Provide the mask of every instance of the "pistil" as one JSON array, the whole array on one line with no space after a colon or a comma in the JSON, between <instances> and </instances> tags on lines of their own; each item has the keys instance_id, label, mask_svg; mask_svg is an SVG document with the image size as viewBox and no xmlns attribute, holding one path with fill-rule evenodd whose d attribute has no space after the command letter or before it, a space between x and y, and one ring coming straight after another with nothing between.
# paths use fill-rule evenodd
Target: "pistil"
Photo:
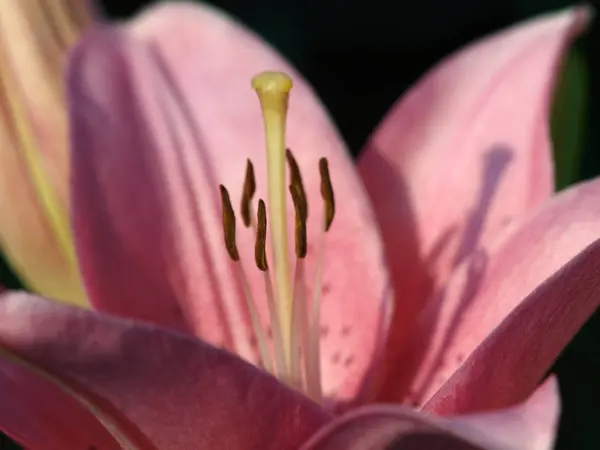
<instances>
[{"instance_id":1,"label":"pistil","mask_svg":"<svg viewBox=\"0 0 600 450\"><path fill-rule=\"evenodd\" d=\"M261 106L264 122L266 143L268 188L270 234L274 260L275 291L278 320L281 327L283 353L285 370L288 374L291 370L292 296L289 262L287 252L287 240L285 156L285 134L288 104L288 94L292 87L292 80L286 75L279 72L264 72L252 78L252 86L257 92Z\"/></svg>"}]
</instances>

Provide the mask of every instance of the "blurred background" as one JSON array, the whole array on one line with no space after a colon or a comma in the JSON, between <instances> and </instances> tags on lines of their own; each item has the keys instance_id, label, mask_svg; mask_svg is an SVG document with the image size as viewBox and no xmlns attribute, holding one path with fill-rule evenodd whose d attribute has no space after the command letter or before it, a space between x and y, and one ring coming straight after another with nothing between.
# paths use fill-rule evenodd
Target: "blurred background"
<instances>
[{"instance_id":1,"label":"blurred background","mask_svg":"<svg viewBox=\"0 0 600 450\"><path fill-rule=\"evenodd\" d=\"M534 15L563 8L575 4L565 0L509 0L484 2L479 0L422 0L350 2L335 0L224 0L209 2L224 9L258 32L288 58L316 88L353 153L357 155L370 132L389 108L417 78L442 57L473 40ZM556 94L551 122L557 165L557 184L560 188L600 174L600 27L594 22L591 28L574 46L568 58ZM600 313L597 313L579 333L552 368L559 377L564 407L557 449L600 449ZM96 0L108 18L128 18L151 2L141 0ZM0 282L15 288L19 283L4 266ZM0 449L18 448L0 436Z\"/></svg>"}]
</instances>

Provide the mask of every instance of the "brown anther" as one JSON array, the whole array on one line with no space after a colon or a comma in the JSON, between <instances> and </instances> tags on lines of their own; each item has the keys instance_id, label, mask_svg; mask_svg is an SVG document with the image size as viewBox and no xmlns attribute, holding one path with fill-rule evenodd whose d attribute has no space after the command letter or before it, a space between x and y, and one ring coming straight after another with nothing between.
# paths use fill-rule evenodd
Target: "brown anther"
<instances>
[{"instance_id":1,"label":"brown anther","mask_svg":"<svg viewBox=\"0 0 600 450\"><path fill-rule=\"evenodd\" d=\"M267 223L266 213L266 209L264 201L260 199L258 204L257 219L257 230L255 246L255 261L258 268L265 272L268 268L266 252Z\"/></svg>"},{"instance_id":2,"label":"brown anther","mask_svg":"<svg viewBox=\"0 0 600 450\"><path fill-rule=\"evenodd\" d=\"M247 162L241 202L241 214L243 222L245 227L249 227L251 223L251 215L250 211L251 201L256 191L256 187L254 171L252 163L248 158Z\"/></svg>"},{"instance_id":3,"label":"brown anther","mask_svg":"<svg viewBox=\"0 0 600 450\"><path fill-rule=\"evenodd\" d=\"M233 210L229 194L226 188L222 185L219 185L222 202L222 217L224 236L224 240L226 248L230 256L233 261L239 261L239 256L236 243L236 222L234 210Z\"/></svg>"},{"instance_id":4,"label":"brown anther","mask_svg":"<svg viewBox=\"0 0 600 450\"><path fill-rule=\"evenodd\" d=\"M304 193L297 184L292 184L288 187L291 194L295 210L295 246L296 256L299 258L305 258L307 251L307 229L306 216L307 202Z\"/></svg>"},{"instance_id":5,"label":"brown anther","mask_svg":"<svg viewBox=\"0 0 600 450\"><path fill-rule=\"evenodd\" d=\"M335 200L328 167L328 162L326 158L321 158L319 161L319 169L321 180L321 193L325 206L325 231L328 231L333 221L335 213Z\"/></svg>"},{"instance_id":6,"label":"brown anther","mask_svg":"<svg viewBox=\"0 0 600 450\"><path fill-rule=\"evenodd\" d=\"M294 189L298 191L298 195L302 198L302 201L298 203L301 207L300 213L303 221L306 221L308 217L308 206L306 194L304 188L300 171L299 167L290 149L286 149L286 157L288 164L290 172L290 182ZM290 192L294 197L294 194L290 188Z\"/></svg>"},{"instance_id":7,"label":"brown anther","mask_svg":"<svg viewBox=\"0 0 600 450\"><path fill-rule=\"evenodd\" d=\"M292 183L297 183L302 184L301 176L299 167L289 147L286 151L286 158L288 163L290 174L290 178Z\"/></svg>"}]
</instances>

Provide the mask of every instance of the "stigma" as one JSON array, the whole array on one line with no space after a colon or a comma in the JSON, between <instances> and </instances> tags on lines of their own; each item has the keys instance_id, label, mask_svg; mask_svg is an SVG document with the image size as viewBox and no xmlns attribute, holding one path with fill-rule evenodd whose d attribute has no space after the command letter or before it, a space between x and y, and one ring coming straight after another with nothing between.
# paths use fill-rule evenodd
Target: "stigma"
<instances>
[{"instance_id":1,"label":"stigma","mask_svg":"<svg viewBox=\"0 0 600 450\"><path fill-rule=\"evenodd\" d=\"M293 84L289 76L280 72L263 72L252 79L251 85L257 93L264 123L267 171L267 201L260 199L255 203L256 181L252 162L248 159L240 204L240 214L244 226L252 229L255 237L254 268L262 273L272 335L271 339L261 322L248 279L246 270L241 261L236 242L236 216L227 187L220 186L224 243L227 251L234 264L241 283L253 333L256 339L261 366L294 388L303 392L318 402L322 400L319 331L325 235L332 225L335 213L335 199L326 158L321 158L315 170L319 171L322 202L320 235L316 255L316 272L313 280L308 280L305 271L305 259L307 255L307 229L309 206L299 166L292 152L286 145L286 126L289 95ZM287 201L292 200L294 208L294 240L295 256L288 255ZM313 282L312 298L308 298L307 282ZM271 244L271 256L267 255L267 238Z\"/></svg>"}]
</instances>

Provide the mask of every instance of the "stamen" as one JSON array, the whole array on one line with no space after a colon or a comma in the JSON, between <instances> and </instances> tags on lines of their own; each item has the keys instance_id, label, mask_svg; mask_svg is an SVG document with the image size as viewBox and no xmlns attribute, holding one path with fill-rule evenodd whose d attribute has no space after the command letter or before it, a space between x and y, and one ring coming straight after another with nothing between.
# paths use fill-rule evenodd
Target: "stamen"
<instances>
[{"instance_id":1,"label":"stamen","mask_svg":"<svg viewBox=\"0 0 600 450\"><path fill-rule=\"evenodd\" d=\"M295 249L297 258L301 259L306 257L307 249L307 218L306 214L307 208L307 202L302 187L298 185L291 184L289 187L295 209Z\"/></svg>"},{"instance_id":2,"label":"stamen","mask_svg":"<svg viewBox=\"0 0 600 450\"><path fill-rule=\"evenodd\" d=\"M297 194L301 202L298 205L294 204L295 207L301 207L300 214L303 221L306 222L308 217L308 204L306 195L303 184L300 170L298 165L290 149L286 149L286 160L287 158L290 174L290 182L291 186L294 186L294 189L298 191ZM292 193L292 197L295 195Z\"/></svg>"},{"instance_id":3,"label":"stamen","mask_svg":"<svg viewBox=\"0 0 600 450\"><path fill-rule=\"evenodd\" d=\"M266 210L264 201L261 199L259 200L257 217L258 223L256 236L255 253L255 259L257 267L262 271L266 271L268 268L266 252L266 237L267 233Z\"/></svg>"},{"instance_id":4,"label":"stamen","mask_svg":"<svg viewBox=\"0 0 600 450\"><path fill-rule=\"evenodd\" d=\"M275 300L266 257L266 241L267 225L264 201L260 198L259 203L259 209L257 213L257 220L255 221L253 215L252 204L248 201L248 211L250 218L250 223L254 231L256 237L255 252L255 263L257 258L257 247L260 247L258 251L261 254L259 260L264 259L264 266L257 263L257 267L264 267L263 273L263 277L269 313L269 318L273 335L273 348L276 365L276 369L274 373L284 378L286 371L283 355L280 326L277 314ZM248 178L248 166L252 172L253 179L253 171L251 162L248 160L246 175L246 181ZM259 237L259 228L261 237Z\"/></svg>"},{"instance_id":5,"label":"stamen","mask_svg":"<svg viewBox=\"0 0 600 450\"><path fill-rule=\"evenodd\" d=\"M256 186L253 166L251 161L247 158L247 163L242 195L241 204L241 214L243 222L246 228L250 227L251 221L251 201L256 191Z\"/></svg>"},{"instance_id":6,"label":"stamen","mask_svg":"<svg viewBox=\"0 0 600 450\"><path fill-rule=\"evenodd\" d=\"M299 167L290 149L286 149L286 157L290 173L290 184L298 187L302 195L306 200L306 196ZM307 202L305 200L304 204L305 208L304 209L303 216L306 217L308 216Z\"/></svg>"},{"instance_id":7,"label":"stamen","mask_svg":"<svg viewBox=\"0 0 600 450\"><path fill-rule=\"evenodd\" d=\"M262 366L269 372L274 373L274 369L269 352L267 336L266 332L260 321L255 302L249 286L248 278L239 257L236 240L236 221L229 194L226 188L222 185L219 185L222 202L222 211L224 238L226 248L231 258L236 264L234 264L237 276L241 283L244 296L250 317L251 323L257 342Z\"/></svg>"},{"instance_id":8,"label":"stamen","mask_svg":"<svg viewBox=\"0 0 600 450\"><path fill-rule=\"evenodd\" d=\"M309 329L308 322L306 290L304 276L304 261L307 251L307 220L308 206L299 168L289 148L286 152L286 156L290 170L291 183L289 187L295 210L295 250L297 258L294 280L293 315L292 323L293 323L291 348L292 346L292 367L291 371L293 379L297 385L301 385L300 362L300 338L304 352L304 360L307 360L306 353L309 347L308 334Z\"/></svg>"},{"instance_id":9,"label":"stamen","mask_svg":"<svg viewBox=\"0 0 600 450\"><path fill-rule=\"evenodd\" d=\"M281 331L279 321L277 315L276 304L274 298L273 289L268 270L266 251L267 221L265 204L263 200L259 199L257 215L255 253L255 261L257 266L264 274L264 281L268 307L270 315L270 319L273 336L273 347L277 368L277 373L284 378L286 377L286 370L283 353L281 338Z\"/></svg>"},{"instance_id":10,"label":"stamen","mask_svg":"<svg viewBox=\"0 0 600 450\"><path fill-rule=\"evenodd\" d=\"M320 381L321 377L319 342L320 312L320 306L322 286L323 267L323 263L325 255L325 237L326 233L331 227L335 213L335 201L333 189L328 168L328 163L326 158L319 159L319 169L321 180L321 194L324 202L323 221L323 227L320 234L318 248L315 280L312 309L310 318L309 349L307 353L309 360L306 364L307 369L306 374L307 394L318 402L322 399L322 393Z\"/></svg>"},{"instance_id":11,"label":"stamen","mask_svg":"<svg viewBox=\"0 0 600 450\"><path fill-rule=\"evenodd\" d=\"M286 185L285 162L285 128L288 105L288 94L292 87L292 80L286 75L279 72L263 72L252 79L252 85L258 95L261 105L266 137L268 189L269 211L269 219L271 226L271 237L273 256L277 310L282 333L282 345L286 367L291 368L292 301L289 260L287 252Z\"/></svg>"},{"instance_id":12,"label":"stamen","mask_svg":"<svg viewBox=\"0 0 600 450\"><path fill-rule=\"evenodd\" d=\"M222 202L222 217L224 236L224 240L226 248L232 260L236 262L239 261L239 255L236 242L236 223L235 216L228 191L223 185L219 186Z\"/></svg>"},{"instance_id":13,"label":"stamen","mask_svg":"<svg viewBox=\"0 0 600 450\"><path fill-rule=\"evenodd\" d=\"M328 231L333 221L335 213L335 201L333 189L330 178L328 166L328 162L326 158L321 158L319 161L319 170L321 178L321 193L325 206L325 231Z\"/></svg>"}]
</instances>

